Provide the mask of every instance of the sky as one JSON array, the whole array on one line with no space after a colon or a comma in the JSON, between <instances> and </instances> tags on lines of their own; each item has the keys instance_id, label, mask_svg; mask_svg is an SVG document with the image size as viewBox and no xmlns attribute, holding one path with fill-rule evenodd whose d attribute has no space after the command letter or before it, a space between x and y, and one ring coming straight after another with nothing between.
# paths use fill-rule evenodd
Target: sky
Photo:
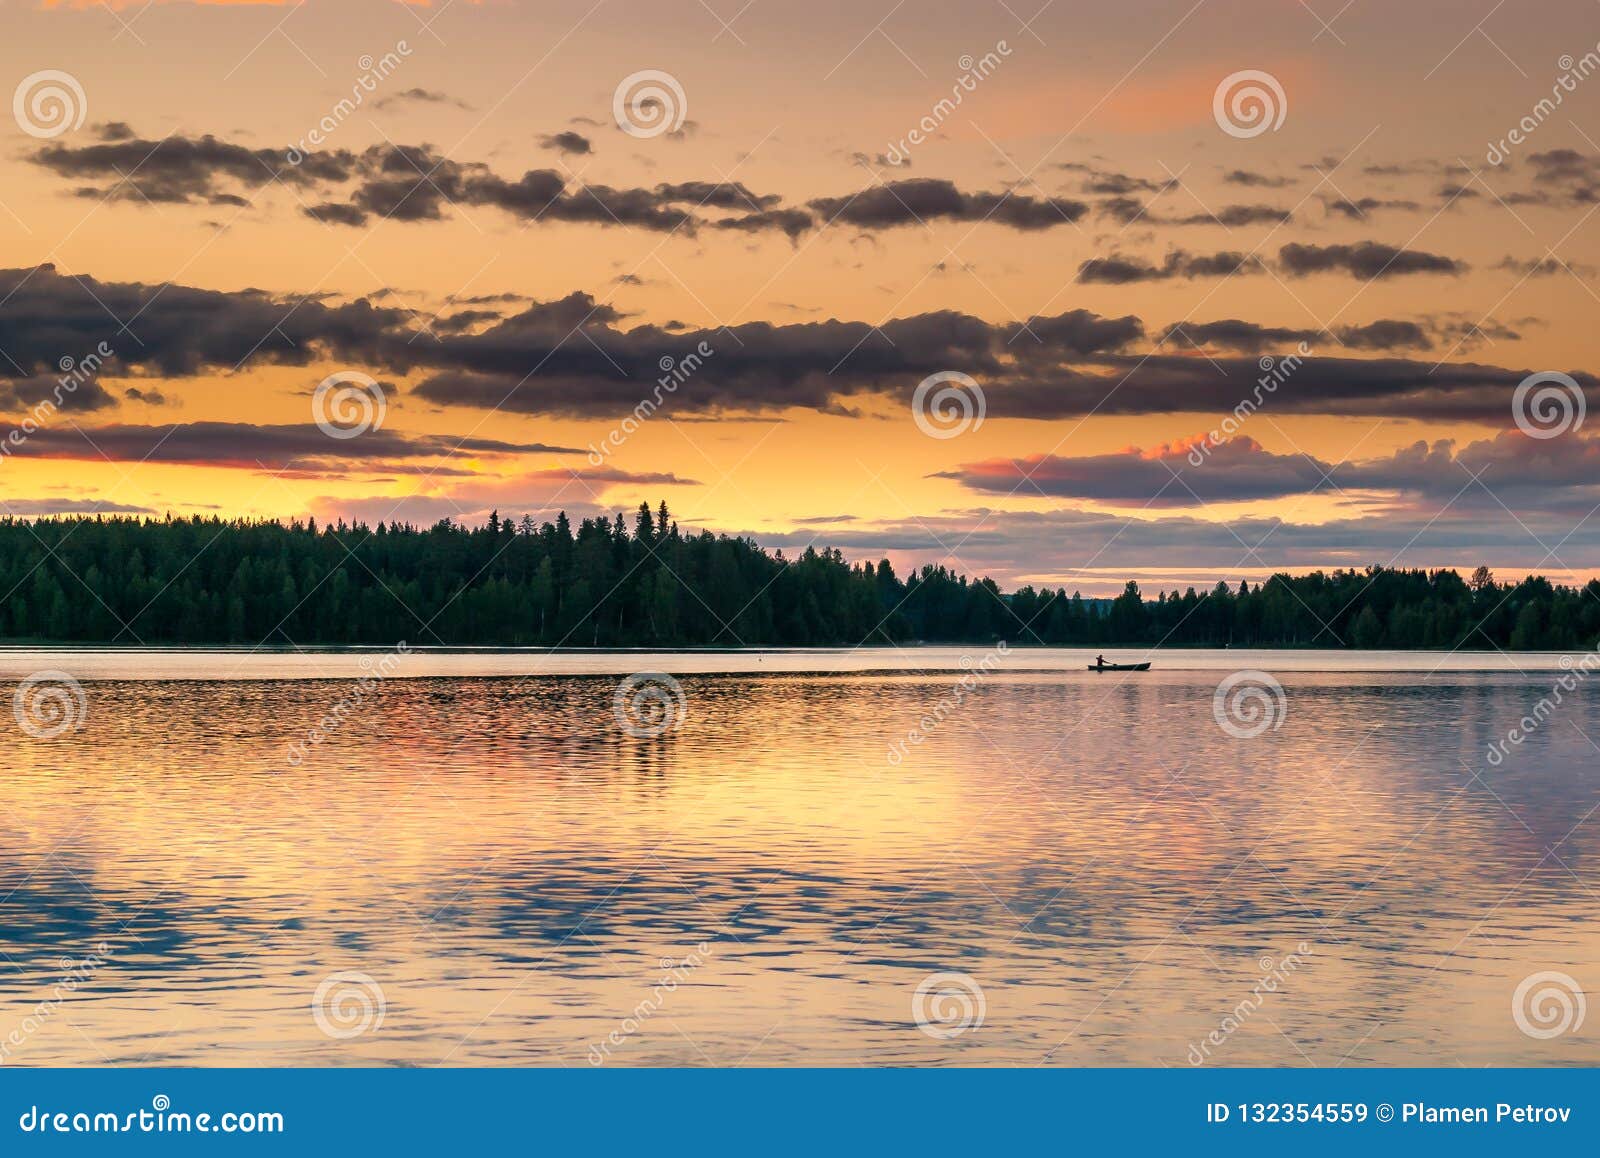
<instances>
[{"instance_id":1,"label":"sky","mask_svg":"<svg viewBox=\"0 0 1600 1158\"><path fill-rule=\"evenodd\" d=\"M1471 568L1581 582L1600 571L1600 416L1587 420L1600 292L1600 7L1586 0L1513 5L1493 0L1125 0L1112 6L1051 1L435 0L21 2L0 3L0 90L14 97L0 124L0 505L16 517L99 512L407 522L607 513L665 500L682 526L750 536L787 554L815 546L1100 595L1135 577L1147 591L1367 564Z\"/></svg>"}]
</instances>

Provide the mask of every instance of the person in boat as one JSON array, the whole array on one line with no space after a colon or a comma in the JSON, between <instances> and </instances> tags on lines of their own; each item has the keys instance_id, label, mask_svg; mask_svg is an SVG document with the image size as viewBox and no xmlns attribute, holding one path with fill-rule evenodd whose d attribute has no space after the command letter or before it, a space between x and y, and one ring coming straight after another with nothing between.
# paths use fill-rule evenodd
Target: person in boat
<instances>
[{"instance_id":1,"label":"person in boat","mask_svg":"<svg viewBox=\"0 0 1600 1158\"><path fill-rule=\"evenodd\" d=\"M1097 655L1096 666L1099 667L1105 667L1106 665L1103 654Z\"/></svg>"}]
</instances>

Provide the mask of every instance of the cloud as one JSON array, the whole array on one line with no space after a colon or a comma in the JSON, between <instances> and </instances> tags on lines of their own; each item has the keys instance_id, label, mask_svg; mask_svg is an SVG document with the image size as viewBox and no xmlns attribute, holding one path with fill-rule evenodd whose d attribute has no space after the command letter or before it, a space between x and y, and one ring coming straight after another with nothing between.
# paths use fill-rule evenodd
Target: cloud
<instances>
[{"instance_id":1,"label":"cloud","mask_svg":"<svg viewBox=\"0 0 1600 1158\"><path fill-rule=\"evenodd\" d=\"M148 515L157 513L151 508L99 499L44 498L0 498L0 510L13 517L29 517L59 515Z\"/></svg>"},{"instance_id":2,"label":"cloud","mask_svg":"<svg viewBox=\"0 0 1600 1158\"><path fill-rule=\"evenodd\" d=\"M1369 240L1354 244L1323 245L1290 243L1279 249L1279 268L1288 274L1302 276L1325 272L1344 272L1356 277L1369 280L1412 274L1435 274L1458 275L1468 270L1466 264L1457 260L1423 251L1401 249Z\"/></svg>"},{"instance_id":3,"label":"cloud","mask_svg":"<svg viewBox=\"0 0 1600 1158\"><path fill-rule=\"evenodd\" d=\"M576 448L445 435L405 435L386 428L368 431L356 438L335 440L314 424L260 425L238 422L195 422L160 425L113 424L94 427L45 426L8 448L10 456L76 460L197 465L254 470L283 471L298 467L321 474L335 468L363 473L396 471L395 463L421 458L583 453Z\"/></svg>"},{"instance_id":4,"label":"cloud","mask_svg":"<svg viewBox=\"0 0 1600 1158\"><path fill-rule=\"evenodd\" d=\"M208 135L195 139L176 134L154 141L125 135L126 126L114 125L102 130L103 141L87 145L52 144L38 149L30 159L62 177L78 180L101 179L112 181L111 185L81 187L78 192L85 196L157 203L238 202L238 196L224 188L224 182L251 192L277 180L301 187L349 179L356 162L354 155L342 150L307 154L299 165L291 163L285 149L246 148Z\"/></svg>"},{"instance_id":5,"label":"cloud","mask_svg":"<svg viewBox=\"0 0 1600 1158\"><path fill-rule=\"evenodd\" d=\"M755 233L775 230L783 233L794 243L816 224L810 214L800 210L784 208L758 211L740 217L726 219L716 222L713 227L719 230L730 230Z\"/></svg>"},{"instance_id":6,"label":"cloud","mask_svg":"<svg viewBox=\"0 0 1600 1158\"><path fill-rule=\"evenodd\" d=\"M700 207L757 212L772 209L782 203L782 198L776 195L757 195L741 182L735 181L706 182L702 181L657 184L653 192L664 202L689 204Z\"/></svg>"},{"instance_id":7,"label":"cloud","mask_svg":"<svg viewBox=\"0 0 1600 1158\"><path fill-rule=\"evenodd\" d=\"M0 409L31 409L48 400L62 412L90 412L116 407L120 400L108 391L93 376L79 381L71 374L43 374L27 378L8 380L0 379Z\"/></svg>"},{"instance_id":8,"label":"cloud","mask_svg":"<svg viewBox=\"0 0 1600 1158\"><path fill-rule=\"evenodd\" d=\"M315 193L322 199L302 208L303 215L330 225L365 226L375 217L405 223L441 221L451 206L494 207L522 220L636 227L661 232L695 229L703 220L695 210L750 211L737 227L752 231L767 228L794 236L798 218L772 213L782 198L755 194L738 182L687 182L648 189L572 183L566 173L552 169L530 169L514 180L500 176L481 163L455 161L426 145L381 144L359 152L335 149L303 154L245 147L210 136L191 138L175 134L159 141L123 136L86 145L53 144L36 150L31 160L64 178L110 182L80 187L79 194L140 204L175 203L248 204L247 196L277 180ZM545 139L555 147L574 153L587 138L565 131Z\"/></svg>"},{"instance_id":9,"label":"cloud","mask_svg":"<svg viewBox=\"0 0 1600 1158\"><path fill-rule=\"evenodd\" d=\"M1435 510L1446 500L1461 511L1503 510L1499 504L1527 503L1546 511L1559 504L1582 513L1600 499L1600 439L1575 436L1543 441L1511 429L1462 446L1452 440L1418 441L1381 458L1333 463L1300 453L1276 453L1245 434L1218 443L1199 437L1144 450L1133 447L1105 454L1073 457L1047 454L972 462L934 476L956 480L969 490L988 494L1035 493L1115 505L1160 508L1256 501L1320 494L1386 512Z\"/></svg>"},{"instance_id":10,"label":"cloud","mask_svg":"<svg viewBox=\"0 0 1600 1158\"><path fill-rule=\"evenodd\" d=\"M1070 162L1059 165L1060 169L1082 173L1086 176L1081 187L1083 192L1090 194L1124 196L1137 192L1159 193L1178 186L1180 182L1176 175L1160 180L1138 177L1118 172L1103 170L1081 163Z\"/></svg>"},{"instance_id":11,"label":"cloud","mask_svg":"<svg viewBox=\"0 0 1600 1158\"><path fill-rule=\"evenodd\" d=\"M441 91L423 89L417 86L397 93L385 96L374 102L374 108L387 108L400 103L417 103L448 104L460 109L471 111L473 106Z\"/></svg>"},{"instance_id":12,"label":"cloud","mask_svg":"<svg viewBox=\"0 0 1600 1158\"><path fill-rule=\"evenodd\" d=\"M1143 259L1118 255L1087 260L1080 265L1076 281L1080 282L1120 285L1141 282L1205 276L1229 276L1236 273L1255 273L1263 271L1264 265L1257 257L1240 252L1221 252L1208 255L1196 255L1175 249L1167 255L1160 266L1153 265Z\"/></svg>"},{"instance_id":13,"label":"cloud","mask_svg":"<svg viewBox=\"0 0 1600 1158\"><path fill-rule=\"evenodd\" d=\"M1196 345L1228 348L1253 353L1266 349L1302 343L1312 346L1334 342L1353 349L1381 350L1430 348L1433 340L1428 331L1416 322L1384 318L1367 324L1338 326L1331 333L1318 329L1271 327L1238 319L1225 319L1208 323L1177 323L1162 334L1163 340L1181 337Z\"/></svg>"},{"instance_id":14,"label":"cloud","mask_svg":"<svg viewBox=\"0 0 1600 1158\"><path fill-rule=\"evenodd\" d=\"M1026 231L1042 230L1079 221L1089 209L1083 202L1060 198L1039 198L1013 193L964 193L950 180L930 178L912 178L875 185L850 196L817 198L807 203L823 220L869 229L876 229L940 221L990 222Z\"/></svg>"},{"instance_id":15,"label":"cloud","mask_svg":"<svg viewBox=\"0 0 1600 1158\"><path fill-rule=\"evenodd\" d=\"M365 302L333 307L313 299L285 300L254 290L222 292L183 286L100 281L87 275L63 275L49 264L26 269L0 270L0 346L22 376L55 375L62 356L84 359L104 343L113 351L101 373L122 376L133 373L181 377L216 367L231 368L247 360L305 365L321 351L371 348L382 334L404 325L409 312L375 307Z\"/></svg>"},{"instance_id":16,"label":"cloud","mask_svg":"<svg viewBox=\"0 0 1600 1158\"><path fill-rule=\"evenodd\" d=\"M1600 199L1600 156L1585 155L1575 150L1563 148L1528 154L1527 162L1534 170L1533 183L1550 194L1573 204L1591 204Z\"/></svg>"},{"instance_id":17,"label":"cloud","mask_svg":"<svg viewBox=\"0 0 1600 1158\"><path fill-rule=\"evenodd\" d=\"M1141 222L1153 226L1220 226L1231 229L1257 224L1282 224L1292 220L1292 212L1268 205L1227 205L1216 211L1204 210L1198 213L1186 215L1165 215L1151 211L1149 205L1132 198L1119 197L1100 202L1098 208L1100 213L1125 225Z\"/></svg>"},{"instance_id":18,"label":"cloud","mask_svg":"<svg viewBox=\"0 0 1600 1158\"><path fill-rule=\"evenodd\" d=\"M356 205L326 202L304 208L305 215L315 220L331 224L353 226L363 225L367 219L367 211Z\"/></svg>"},{"instance_id":19,"label":"cloud","mask_svg":"<svg viewBox=\"0 0 1600 1158\"><path fill-rule=\"evenodd\" d=\"M973 462L933 477L954 479L972 491L1006 495L1022 492L1151 508L1260 500L1314 492L1322 486L1321 464L1300 455L1279 455L1267 451L1249 437L1240 436L1213 449L1201 469L1193 467L1188 458L1190 446L1185 443L1165 445L1146 452L1135 448L1100 455L1069 457L1047 454Z\"/></svg>"},{"instance_id":20,"label":"cloud","mask_svg":"<svg viewBox=\"0 0 1600 1158\"><path fill-rule=\"evenodd\" d=\"M901 520L863 521L827 530L825 541L854 559L892 558L898 568L950 557L948 544L958 544L961 569L995 577L1004 587L1029 582L1105 591L1117 591L1130 573L1139 573L1144 588L1192 582L1203 591L1219 580L1257 579L1270 572L1383 564L1401 567L1455 567L1465 572L1482 562L1502 570L1543 571L1562 564L1511 518L1486 519L1482 510L1459 512L1437 506L1419 513L1356 514L1350 517L1301 521L1268 515L1230 517L1224 525L1206 513L1145 515L1130 509L1102 510L1005 511L987 507L926 513ZM1564 542L1560 554L1569 559L1590 559L1600 548L1600 529L1592 521L1573 530L1575 518L1519 511L1535 534L1548 543ZM744 532L768 548L800 549L817 538L817 529L802 527L788 533ZM1162 567L1160 576L1151 578L1152 567Z\"/></svg>"},{"instance_id":21,"label":"cloud","mask_svg":"<svg viewBox=\"0 0 1600 1158\"><path fill-rule=\"evenodd\" d=\"M539 137L540 144L546 148L570 155L587 155L593 153L593 145L588 137L571 130L566 130Z\"/></svg>"},{"instance_id":22,"label":"cloud","mask_svg":"<svg viewBox=\"0 0 1600 1158\"><path fill-rule=\"evenodd\" d=\"M1401 211L1418 211L1422 208L1418 202L1404 199L1386 199L1371 197L1363 197L1353 201L1343 197L1323 198L1323 204L1330 215L1337 214L1353 220L1365 220L1371 213L1390 210Z\"/></svg>"},{"instance_id":23,"label":"cloud","mask_svg":"<svg viewBox=\"0 0 1600 1158\"><path fill-rule=\"evenodd\" d=\"M1143 335L1142 323L1133 317L1109 318L1081 310L999 326L949 311L890 320L877 327L858 322L750 323L714 330L675 332L649 325L622 330L614 326L615 314L586 295L577 294L512 317L480 334L411 345L405 352L426 364L452 367L423 380L415 394L434 403L578 416L616 416L631 412L640 401L656 392L662 363L697 366L687 380L664 394L675 411L713 414L767 412L794 407L828 410L852 394L887 394L906 397L922 377L957 365L973 373L1005 373L1007 367L1039 367L1123 348Z\"/></svg>"},{"instance_id":24,"label":"cloud","mask_svg":"<svg viewBox=\"0 0 1600 1158\"><path fill-rule=\"evenodd\" d=\"M86 182L76 192L135 204L196 203L243 205L270 183L278 180L312 194L301 213L324 224L360 227L378 218L403 223L442 222L451 207L494 207L520 220L624 226L693 235L704 226L723 232L780 233L793 240L821 224L838 223L868 232L938 222L989 223L1027 233L1079 222L1091 209L1085 201L1007 191L965 191L946 178L909 178L876 184L850 195L812 198L805 206L785 206L781 195L756 193L735 181L685 181L644 188L585 184L557 169L531 169L512 179L479 162L455 160L427 145L379 144L358 152L338 148L307 154L245 147L211 136L193 138L175 134L157 142L140 138L119 125L102 127L100 140L87 145L51 144L34 151L31 160L62 177ZM1113 195L1097 203L1099 213L1127 224L1137 220L1170 227L1280 225L1292 219L1291 211L1266 204L1233 204L1184 215L1156 215L1128 192L1160 191L1173 183L1090 169L1090 188ZM591 137L567 129L538 138L543 146L577 156L593 150ZM416 101L444 97L419 88L395 95Z\"/></svg>"},{"instance_id":25,"label":"cloud","mask_svg":"<svg viewBox=\"0 0 1600 1158\"><path fill-rule=\"evenodd\" d=\"M1518 259L1508 255L1492 268L1518 274L1527 277L1540 277L1553 276L1559 273L1570 273L1585 277L1593 277L1599 272L1594 265L1575 261L1569 261L1553 256L1537 259Z\"/></svg>"},{"instance_id":26,"label":"cloud","mask_svg":"<svg viewBox=\"0 0 1600 1158\"><path fill-rule=\"evenodd\" d=\"M629 326L616 306L585 293L535 303L500 318L474 317L457 332L430 330L410 310L275 297L256 290L225 292L69 277L44 267L0 272L0 344L16 365L15 382L53 374L61 350L93 351L99 341L119 341L101 373L122 378L178 378L261 363L301 365L319 362L413 378L408 395L429 403L584 418L620 418L659 389L663 360L691 370L663 396L679 414L718 417L774 414L796 407L835 413L854 400L906 407L918 382L932 373L958 368L982 382L991 417L1053 419L1087 414L1226 413L1256 389L1260 374L1254 358L1137 350L1147 334L1138 316L1105 316L1083 309L1002 324L947 310L870 323L853 321L753 322L702 330L673 324ZM1530 372L1466 362L1421 362L1398 358L1342 358L1307 356L1272 402L1286 413L1377 415L1504 423L1515 386ZM1417 336L1401 321L1382 319L1337 331L1357 348L1386 348ZM1248 348L1251 324L1235 319L1189 333ZM1428 323L1435 338L1450 332L1499 336L1510 331L1462 318ZM1169 258L1169 266L1206 264L1222 270L1244 259L1234 254ZM1584 390L1598 388L1592 375L1577 373ZM119 319L129 319L131 334L118 338Z\"/></svg>"},{"instance_id":27,"label":"cloud","mask_svg":"<svg viewBox=\"0 0 1600 1158\"><path fill-rule=\"evenodd\" d=\"M1297 182L1291 177L1278 177L1241 169L1227 171L1223 176L1224 182L1246 187L1269 188L1285 188L1293 185Z\"/></svg>"}]
</instances>

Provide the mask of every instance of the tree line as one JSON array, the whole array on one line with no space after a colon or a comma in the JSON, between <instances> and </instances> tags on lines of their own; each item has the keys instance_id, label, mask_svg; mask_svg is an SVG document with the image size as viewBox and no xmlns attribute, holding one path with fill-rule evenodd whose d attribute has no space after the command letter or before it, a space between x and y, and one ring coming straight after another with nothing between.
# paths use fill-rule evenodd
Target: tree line
<instances>
[{"instance_id":1,"label":"tree line","mask_svg":"<svg viewBox=\"0 0 1600 1158\"><path fill-rule=\"evenodd\" d=\"M491 518L479 528L442 521L430 527L186 518L86 517L0 520L0 636L10 640L109 643L509 645L556 647L806 646L1007 640L1011 645L1114 645L1558 649L1589 648L1600 636L1600 582L1575 589L1535 576L1504 584L1482 567L1465 580L1455 570L1336 570L1147 596L1133 581L1113 601L1029 585L1007 594L990 578L970 579L941 566L925 566L901 579L888 561L851 563L837 550L808 548L791 558L746 538L681 531L664 504L639 507L630 526L623 516L544 521Z\"/></svg>"}]
</instances>

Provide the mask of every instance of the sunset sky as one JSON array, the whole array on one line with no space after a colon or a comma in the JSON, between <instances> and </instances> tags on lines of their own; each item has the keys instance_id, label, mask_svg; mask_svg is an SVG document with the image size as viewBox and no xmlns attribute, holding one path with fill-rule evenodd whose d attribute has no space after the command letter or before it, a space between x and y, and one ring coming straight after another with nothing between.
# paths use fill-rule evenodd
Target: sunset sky
<instances>
[{"instance_id":1,"label":"sunset sky","mask_svg":"<svg viewBox=\"0 0 1600 1158\"><path fill-rule=\"evenodd\" d=\"M0 5L0 78L14 102L0 122L0 400L12 438L0 469L0 499L15 516L98 511L381 521L609 512L665 499L682 526L749 534L770 548L818 547L1102 594L1134 576L1148 589L1365 564L1475 567L1572 579L1600 574L1600 415L1576 421L1594 389L1600 310L1600 7L1590 0L1255 0L685 1L578 0L22 3ZM327 433L315 422L319 382L381 390L381 425ZM914 413L919 382L954 372L982 423ZM653 416L612 438L666 367L685 367ZM112 353L47 416L34 411L101 344ZM1252 396L1260 407L1224 434L1221 421Z\"/></svg>"}]
</instances>

